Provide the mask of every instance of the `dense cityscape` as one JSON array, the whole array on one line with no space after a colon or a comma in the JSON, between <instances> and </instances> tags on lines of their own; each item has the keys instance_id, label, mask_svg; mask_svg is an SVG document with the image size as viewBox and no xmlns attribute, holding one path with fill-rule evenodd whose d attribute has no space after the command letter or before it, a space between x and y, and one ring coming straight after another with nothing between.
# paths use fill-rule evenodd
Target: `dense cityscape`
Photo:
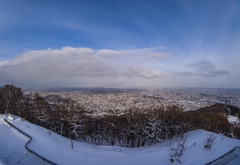
<instances>
[{"instance_id":1,"label":"dense cityscape","mask_svg":"<svg viewBox=\"0 0 240 165\"><path fill-rule=\"evenodd\" d=\"M225 104L227 100L229 102L227 103L240 108L240 89L226 89L218 88L220 89L208 88L193 88L171 89L117 89L105 88L79 88L77 89L66 89L39 91L37 92L42 96L57 95L63 98L70 98L76 101L83 106L86 111L90 114L94 115L99 116L106 114L112 114L119 115L131 109L139 109L143 110L152 109L158 108L164 106L178 105L185 111L190 111L194 110L211 105L215 103L221 103Z\"/></svg>"}]
</instances>

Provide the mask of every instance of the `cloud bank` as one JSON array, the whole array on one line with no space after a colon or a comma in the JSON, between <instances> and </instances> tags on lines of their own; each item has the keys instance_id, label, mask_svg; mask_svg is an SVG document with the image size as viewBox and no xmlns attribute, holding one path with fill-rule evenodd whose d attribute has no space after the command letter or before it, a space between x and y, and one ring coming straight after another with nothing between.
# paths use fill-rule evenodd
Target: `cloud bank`
<instances>
[{"instance_id":1,"label":"cloud bank","mask_svg":"<svg viewBox=\"0 0 240 165\"><path fill-rule=\"evenodd\" d=\"M161 48L154 48L134 50L124 50L120 51L112 50L95 50L88 48L82 48L64 47L61 49L32 50L24 53L9 61L0 61L0 70L1 84L9 83L22 85L31 87L32 86L51 86L55 84L71 84L71 82L76 81L75 85L82 86L83 84L86 85L95 79L95 81L104 81L104 79L109 81L105 83L111 84L111 80L119 78L126 78L155 79L164 76L166 73L149 66L144 66L144 61L147 60L156 59L160 60L167 57L169 53L161 52ZM134 60L135 64L126 63L129 60ZM96 86L99 83L95 82Z\"/></svg>"},{"instance_id":2,"label":"cloud bank","mask_svg":"<svg viewBox=\"0 0 240 165\"><path fill-rule=\"evenodd\" d=\"M191 84L195 86L203 85L207 86L210 82L208 78L211 78L211 83L214 84L219 81L223 82L227 81L224 76L231 74L227 70L217 68L210 60L203 60L188 64L186 69L181 71L185 64L180 62L176 55L167 51L167 48L162 47L158 47L130 50L114 50L106 49L96 50L84 47L76 48L67 46L59 49L30 50L8 61L0 61L0 85L8 84L12 84L26 88L59 87L154 87L185 86Z\"/></svg>"},{"instance_id":3,"label":"cloud bank","mask_svg":"<svg viewBox=\"0 0 240 165\"><path fill-rule=\"evenodd\" d=\"M103 49L96 52L99 56L110 59L117 60L126 59L131 62L136 61L142 61L140 62L147 61L156 61L164 59L169 58L171 54L170 52L165 52L165 50L166 48L162 46L158 47L148 48L133 50L123 50L117 51L115 50Z\"/></svg>"}]
</instances>

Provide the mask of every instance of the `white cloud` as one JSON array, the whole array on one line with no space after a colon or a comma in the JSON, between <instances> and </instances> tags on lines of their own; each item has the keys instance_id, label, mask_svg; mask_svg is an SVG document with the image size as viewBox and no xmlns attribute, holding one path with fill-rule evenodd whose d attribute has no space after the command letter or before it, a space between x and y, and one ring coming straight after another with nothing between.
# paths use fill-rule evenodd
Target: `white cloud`
<instances>
[{"instance_id":1,"label":"white cloud","mask_svg":"<svg viewBox=\"0 0 240 165\"><path fill-rule=\"evenodd\" d=\"M146 48L142 49L130 50L119 50L121 51L105 49L99 50L95 53L98 55L105 58L116 60L125 60L133 62L131 61L137 61L135 60L142 62L148 60L150 60L156 62L159 60L166 59L164 58L169 58L171 54L170 52L166 52L165 50L166 48L161 46L160 47Z\"/></svg>"},{"instance_id":2,"label":"white cloud","mask_svg":"<svg viewBox=\"0 0 240 165\"><path fill-rule=\"evenodd\" d=\"M0 68L8 64L10 62L8 61L0 61Z\"/></svg>"},{"instance_id":3,"label":"white cloud","mask_svg":"<svg viewBox=\"0 0 240 165\"><path fill-rule=\"evenodd\" d=\"M119 56L119 60L127 60L128 55L134 56L135 61L139 55L142 58L149 58L156 57L162 58L162 54L154 51L156 49L144 49L132 51L132 50L117 51L111 50L100 50L96 51L89 48L82 48L64 47L61 49L31 50L24 53L9 61L4 61L0 62L0 78L1 76L0 84L8 83L19 84L23 86L47 86L57 84L64 86L64 84L70 84L74 81L81 86L82 81L86 86L92 77L97 81L104 82L104 79L108 79L108 82L105 82L106 84L119 77L128 78L136 78L151 79L160 77L166 74L154 68L142 66L144 63L140 60L139 64L134 66L125 63L121 64L110 58L107 58L110 54ZM125 57L120 58L121 54ZM126 52L127 56L124 56Z\"/></svg>"},{"instance_id":4,"label":"white cloud","mask_svg":"<svg viewBox=\"0 0 240 165\"><path fill-rule=\"evenodd\" d=\"M123 75L125 75L129 77L140 77L145 79L149 79L161 77L166 75L166 73L158 71L153 69L142 67L134 67L130 66L126 68L126 69L123 73Z\"/></svg>"}]
</instances>

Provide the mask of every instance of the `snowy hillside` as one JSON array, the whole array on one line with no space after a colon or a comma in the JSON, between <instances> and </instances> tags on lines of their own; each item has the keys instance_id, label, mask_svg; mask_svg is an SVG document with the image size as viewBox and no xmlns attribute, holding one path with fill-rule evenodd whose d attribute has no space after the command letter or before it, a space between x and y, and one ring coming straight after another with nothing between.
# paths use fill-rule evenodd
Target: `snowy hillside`
<instances>
[{"instance_id":1,"label":"snowy hillside","mask_svg":"<svg viewBox=\"0 0 240 165\"><path fill-rule=\"evenodd\" d=\"M125 164L130 165L157 165L162 164L166 165L174 164L178 164L177 162L171 163L169 155L170 151L170 141L166 140L161 143L150 146L148 146L137 148L125 148L113 146L98 146L74 141L73 143L74 149L71 148L71 141L48 130L42 127L37 126L26 121L21 120L21 118L15 117L16 119L8 118L8 121L28 134L34 139L27 145L30 149L42 156L57 164L68 165L73 165L77 164L86 165L113 165L121 165ZM219 157L235 147L240 145L240 140L233 139L216 134L213 135L216 137L215 143L210 150L205 149L203 144L209 134L209 132L202 130L195 130L197 131L192 131L186 134L187 137L186 146L188 148L182 157L183 163L185 165L191 164L202 165L207 163ZM29 164L48 164L27 151L24 146L28 141L29 139L7 124L4 120L5 115L0 115L0 165L17 164L24 165ZM178 140L172 140L171 142L172 146Z\"/></svg>"}]
</instances>

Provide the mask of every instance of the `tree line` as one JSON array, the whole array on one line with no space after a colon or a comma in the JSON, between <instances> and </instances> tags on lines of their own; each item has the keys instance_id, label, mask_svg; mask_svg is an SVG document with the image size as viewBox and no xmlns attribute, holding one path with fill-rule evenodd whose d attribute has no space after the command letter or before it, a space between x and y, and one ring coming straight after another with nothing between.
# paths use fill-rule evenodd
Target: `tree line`
<instances>
[{"instance_id":1,"label":"tree line","mask_svg":"<svg viewBox=\"0 0 240 165\"><path fill-rule=\"evenodd\" d=\"M53 105L48 104L38 93L24 93L21 88L16 87L12 85L6 85L0 88L0 113L5 113L5 109L10 113L21 117L30 122L44 127L54 132L71 139L100 145L117 145L129 147L138 147L159 142L165 139L170 139L176 136L183 136L183 134L189 131L197 129L203 129L227 135L227 136L240 137L239 128L234 127L229 123L224 115L212 113L204 113L200 111L192 111L184 112L182 108L174 105L165 107L165 105L157 109L142 110L140 109L129 109L129 111L123 115L112 115L93 117L89 115L83 105L71 99L67 99L64 103Z\"/></svg>"}]
</instances>

